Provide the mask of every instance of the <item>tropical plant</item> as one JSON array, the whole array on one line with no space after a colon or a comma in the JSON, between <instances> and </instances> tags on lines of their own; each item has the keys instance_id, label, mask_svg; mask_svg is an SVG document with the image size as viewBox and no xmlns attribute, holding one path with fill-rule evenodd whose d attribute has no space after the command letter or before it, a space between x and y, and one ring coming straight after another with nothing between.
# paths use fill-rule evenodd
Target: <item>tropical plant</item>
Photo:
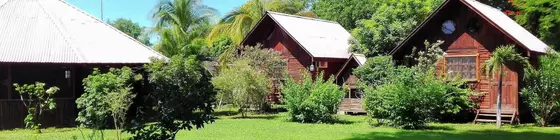
<instances>
[{"instance_id":1,"label":"tropical plant","mask_svg":"<svg viewBox=\"0 0 560 140\"><path fill-rule=\"evenodd\" d=\"M187 57L191 55L199 55L202 47L206 45L205 37L210 30L210 21L217 14L217 10L201 4L199 0L161 0L154 8L154 12L152 16L155 25L154 29L160 37L160 41L154 45L154 48L164 55L169 57L177 55L181 55Z\"/></svg>"},{"instance_id":2,"label":"tropical plant","mask_svg":"<svg viewBox=\"0 0 560 140\"><path fill-rule=\"evenodd\" d=\"M539 67L535 71L531 71L526 74L525 82L525 86L521 93L525 98L527 103L531 109L531 112L536 119L538 125L545 127L549 125L549 123L560 117L560 56L557 52L549 51L547 54L539 57Z\"/></svg>"},{"instance_id":3,"label":"tropical plant","mask_svg":"<svg viewBox=\"0 0 560 140\"><path fill-rule=\"evenodd\" d=\"M289 120L304 123L328 123L334 121L333 115L337 112L340 103L346 92L334 83L334 79L332 76L327 80L320 78L313 80L309 74L302 74L302 80L298 82L291 78L288 79L281 88L282 92L285 96L284 100L289 114ZM323 73L319 73L318 77L323 77Z\"/></svg>"},{"instance_id":4,"label":"tropical plant","mask_svg":"<svg viewBox=\"0 0 560 140\"><path fill-rule=\"evenodd\" d=\"M186 57L180 55L174 56L169 59L160 59L152 58L152 62L144 66L148 75L147 81L151 87L151 91L140 99L135 101L144 102L134 108L136 114L132 120L132 126L125 131L134 134L133 139L174 139L178 131L186 129L190 130L194 128L201 128L206 124L212 122L214 118L212 114L213 110L212 106L215 101L215 97L216 93L210 81L211 75L194 56Z\"/></svg>"},{"instance_id":5,"label":"tropical plant","mask_svg":"<svg viewBox=\"0 0 560 140\"><path fill-rule=\"evenodd\" d=\"M213 85L220 90L221 97L237 106L241 108L242 117L246 117L246 113L252 106L260 109L264 108L266 102L266 98L269 94L271 90L271 82L268 78L266 74L260 71L255 70L250 64L251 60L238 60L232 64L232 66L227 69L223 69L218 76L213 78L212 81Z\"/></svg>"},{"instance_id":6,"label":"tropical plant","mask_svg":"<svg viewBox=\"0 0 560 140\"><path fill-rule=\"evenodd\" d=\"M41 133L40 128L41 127L40 120L41 115L46 111L53 111L56 107L56 103L54 99L54 94L60 90L57 86L51 87L46 90L44 88L46 83L37 82L31 85L25 84L21 86L17 83L14 83L13 85L16 91L20 94L20 98L23 104L27 109L27 115L24 121L26 128L35 130L39 133Z\"/></svg>"},{"instance_id":7,"label":"tropical plant","mask_svg":"<svg viewBox=\"0 0 560 140\"><path fill-rule=\"evenodd\" d=\"M390 75L391 75L395 72L396 68L394 65L390 56L378 56L370 58L369 58L364 65L354 69L353 74L359 79L358 81L358 85L363 89L367 87L375 87L381 85L385 83L391 79Z\"/></svg>"},{"instance_id":8,"label":"tropical plant","mask_svg":"<svg viewBox=\"0 0 560 140\"><path fill-rule=\"evenodd\" d=\"M497 110L496 116L497 122L497 127L501 129L501 110L502 98L501 100L502 92L502 88L503 78L505 74L504 70L506 65L517 64L521 64L525 68L531 67L528 59L522 56L516 52L514 45L508 45L504 46L500 46L494 50L490 59L485 62L483 67L486 75L490 78L491 82L495 80L497 74L498 77L497 102L496 106Z\"/></svg>"},{"instance_id":9,"label":"tropical plant","mask_svg":"<svg viewBox=\"0 0 560 140\"><path fill-rule=\"evenodd\" d=\"M238 8L232 11L227 14L220 20L218 24L214 26L212 30L208 36L208 42L212 43L213 41L217 40L220 36L225 35L230 37L236 45L239 45L244 38L249 32L259 21L266 11L271 11L284 13L291 14L295 14L314 17L315 15L311 12L306 10L311 6L311 0L250 0Z\"/></svg>"},{"instance_id":10,"label":"tropical plant","mask_svg":"<svg viewBox=\"0 0 560 140\"><path fill-rule=\"evenodd\" d=\"M352 32L352 34L355 39L351 39L351 50L356 53L364 54L371 57L381 55L386 55L416 27L421 22L438 6L444 1L442 0L427 0L423 1L411 0L386 0L382 1L377 1L373 10L371 18L366 20L361 20L356 23L357 27Z\"/></svg>"}]
</instances>

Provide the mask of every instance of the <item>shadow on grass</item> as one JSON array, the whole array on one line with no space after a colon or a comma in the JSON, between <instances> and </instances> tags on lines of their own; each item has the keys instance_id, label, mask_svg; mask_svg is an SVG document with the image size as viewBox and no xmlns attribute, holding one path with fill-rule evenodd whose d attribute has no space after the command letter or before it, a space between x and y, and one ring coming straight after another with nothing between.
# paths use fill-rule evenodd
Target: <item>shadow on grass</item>
<instances>
[{"instance_id":1,"label":"shadow on grass","mask_svg":"<svg viewBox=\"0 0 560 140\"><path fill-rule=\"evenodd\" d=\"M240 114L240 112L236 110L222 110L214 112L213 111L213 115L216 116L234 116Z\"/></svg>"},{"instance_id":2,"label":"shadow on grass","mask_svg":"<svg viewBox=\"0 0 560 140\"><path fill-rule=\"evenodd\" d=\"M263 119L270 120L278 118L280 116L274 115L250 115L248 116L243 117L241 116L237 116L230 118L233 119Z\"/></svg>"},{"instance_id":3,"label":"shadow on grass","mask_svg":"<svg viewBox=\"0 0 560 140\"><path fill-rule=\"evenodd\" d=\"M353 137L346 140L528 140L526 139L535 140L555 140L560 139L560 134L546 133L538 132L534 131L518 132L514 132L499 130L477 130L460 132L448 131L440 131L418 130L403 130L395 133L389 132L373 132L368 134L356 135Z\"/></svg>"}]
</instances>

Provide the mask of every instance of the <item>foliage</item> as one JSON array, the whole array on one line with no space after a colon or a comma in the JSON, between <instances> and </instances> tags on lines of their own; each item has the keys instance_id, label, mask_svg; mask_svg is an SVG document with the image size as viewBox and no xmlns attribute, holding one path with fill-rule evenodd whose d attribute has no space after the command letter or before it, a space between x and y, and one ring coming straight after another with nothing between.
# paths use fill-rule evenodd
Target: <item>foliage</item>
<instances>
[{"instance_id":1,"label":"foliage","mask_svg":"<svg viewBox=\"0 0 560 140\"><path fill-rule=\"evenodd\" d=\"M226 36L221 36L223 37L220 37L209 46L208 45L208 50L209 56L213 58L217 58L222 54L227 53L227 51L232 49L236 47L231 39L232 38L230 38Z\"/></svg>"},{"instance_id":2,"label":"foliage","mask_svg":"<svg viewBox=\"0 0 560 140\"><path fill-rule=\"evenodd\" d=\"M214 26L212 30L207 37L209 42L211 43L218 39L219 37L224 35L230 37L236 45L239 45L244 38L249 32L259 21L266 11L271 11L284 13L291 14L295 14L305 16L310 16L314 18L315 14L307 10L310 6L312 0L250 0L238 8L231 11L222 18L217 25Z\"/></svg>"},{"instance_id":3,"label":"foliage","mask_svg":"<svg viewBox=\"0 0 560 140\"><path fill-rule=\"evenodd\" d=\"M412 68L401 66L392 66L388 57L377 57L370 59L373 64L365 64L370 68L359 68L356 72L360 78L360 86L365 92L365 108L370 117L378 119L377 123L384 124L384 119L389 120L388 125L401 128L410 129L417 129L426 127L428 122L433 121L438 121L443 116L456 114L465 109L470 108L474 105L470 102L469 97L472 91L462 88L466 81L458 79L452 79L445 77L438 76L436 72L436 63L443 57L444 53L439 46L444 42L439 41L432 44L428 42L425 43L426 49L413 56L417 62Z\"/></svg>"},{"instance_id":4,"label":"foliage","mask_svg":"<svg viewBox=\"0 0 560 140\"><path fill-rule=\"evenodd\" d=\"M514 3L519 10L521 15L516 16L516 19L519 24L523 26L532 33L551 46L552 48L559 49L560 45L560 40L557 39L560 38L560 1L556 0L515 0Z\"/></svg>"},{"instance_id":5,"label":"foliage","mask_svg":"<svg viewBox=\"0 0 560 140\"><path fill-rule=\"evenodd\" d=\"M181 130L185 129L190 130L194 128L201 128L207 123L213 122L213 118L212 114L213 110L212 105L214 103L216 93L210 81L211 75L194 56L186 57L178 55L167 59L157 59L153 58L151 63L144 66L149 75L147 80L151 86L152 91L148 95L141 97L142 104L135 108L136 112L132 127L127 129L127 132L134 134L134 139L174 139L177 133Z\"/></svg>"},{"instance_id":6,"label":"foliage","mask_svg":"<svg viewBox=\"0 0 560 140\"><path fill-rule=\"evenodd\" d=\"M186 57L192 55L197 55L201 59L207 56L201 56L201 49L207 44L204 38L210 30L210 20L217 14L217 10L214 9L201 4L199 0L162 0L154 7L154 11L152 17L156 26L154 29L160 37L160 41L155 44L154 48L165 56L169 57L177 55L181 55Z\"/></svg>"},{"instance_id":7,"label":"foliage","mask_svg":"<svg viewBox=\"0 0 560 140\"><path fill-rule=\"evenodd\" d=\"M321 78L313 80L308 74L302 74L303 76L300 82L290 78L281 88L282 92L285 96L285 103L289 112L289 120L304 123L317 123L330 122L334 121L332 114L336 113L342 98L347 93L338 86L339 85L334 84L334 78L332 77L325 81ZM323 72L317 76L318 77L323 77Z\"/></svg>"},{"instance_id":8,"label":"foliage","mask_svg":"<svg viewBox=\"0 0 560 140\"><path fill-rule=\"evenodd\" d=\"M98 69L94 69L93 73L87 77L83 79L83 83L85 92L76 100L77 107L79 111L76 121L85 127L97 129L101 129L106 127L107 122L110 122L110 117L125 117L120 114L114 114L118 112L117 108L126 109L131 105L123 103L125 99L126 101L135 97L130 93L131 85L135 80L139 80L141 77L134 74L131 69L127 67L124 67L120 69L112 68L107 72L103 73ZM122 96L121 100L117 100L115 96ZM122 95L115 95L113 94L126 93ZM126 111L121 113L126 114ZM118 121L113 123L119 123Z\"/></svg>"},{"instance_id":9,"label":"foliage","mask_svg":"<svg viewBox=\"0 0 560 140\"><path fill-rule=\"evenodd\" d=\"M527 99L526 101L529 105L532 111L531 111L535 117L537 121L538 125L546 127L549 123L555 119L560 117L560 55L556 52L549 52L549 53L539 58L539 66L536 71L527 72L525 82L525 86L521 93Z\"/></svg>"},{"instance_id":10,"label":"foliage","mask_svg":"<svg viewBox=\"0 0 560 140\"><path fill-rule=\"evenodd\" d=\"M247 110L252 107L263 108L263 106L266 102L266 96L270 93L271 89L271 81L268 79L266 74L256 70L248 63L252 62L248 60L239 60L234 62L232 66L227 69L222 70L218 76L213 78L212 81L213 85L220 90L220 94L228 101L233 102L236 106L241 107L242 116L245 117Z\"/></svg>"},{"instance_id":11,"label":"foliage","mask_svg":"<svg viewBox=\"0 0 560 140\"><path fill-rule=\"evenodd\" d=\"M385 83L391 79L390 75L391 75L395 72L396 68L394 65L390 56L375 56L377 57L369 58L364 65L354 69L353 74L359 79L358 84L361 88L372 87L373 87L384 84Z\"/></svg>"},{"instance_id":12,"label":"foliage","mask_svg":"<svg viewBox=\"0 0 560 140\"><path fill-rule=\"evenodd\" d=\"M345 29L350 30L356 28L357 21L364 19L369 19L374 12L376 0L346 0L342 1L338 0L317 0L313 5L312 11L316 13L319 18L328 20L335 21L341 24Z\"/></svg>"},{"instance_id":13,"label":"foliage","mask_svg":"<svg viewBox=\"0 0 560 140\"><path fill-rule=\"evenodd\" d=\"M148 46L151 46L151 43L148 41L150 40L149 36L146 36L146 31L144 27L142 27L137 23L132 22L131 20L122 18L119 18L114 21L108 21L108 24L123 32L129 36L139 41Z\"/></svg>"},{"instance_id":14,"label":"foliage","mask_svg":"<svg viewBox=\"0 0 560 140\"><path fill-rule=\"evenodd\" d=\"M352 35L356 38L349 42L352 42L351 50L356 53L364 54L368 56L386 55L416 27L421 22L438 6L444 1L442 0L427 0L423 1L411 0L386 0L382 1L378 1L373 5L378 5L375 7L371 7L373 10L371 18L366 20L361 20L357 22L357 27L352 31Z\"/></svg>"},{"instance_id":15,"label":"foliage","mask_svg":"<svg viewBox=\"0 0 560 140\"><path fill-rule=\"evenodd\" d=\"M503 78L505 74L504 70L504 66L508 66L520 64L526 69L531 67L531 66L527 58L524 57L517 53L514 45L509 45L505 46L500 46L493 51L492 57L485 62L483 68L486 76L490 77L491 82L493 83L497 73L498 75L497 103L496 105L497 111L496 115L497 121L497 127L500 128L501 126L501 110L502 98L501 100L502 92L502 86Z\"/></svg>"},{"instance_id":16,"label":"foliage","mask_svg":"<svg viewBox=\"0 0 560 140\"><path fill-rule=\"evenodd\" d=\"M46 90L44 89L45 83L37 82L31 85L25 84L21 86L17 83L14 83L13 85L16 91L20 94L20 98L23 104L27 109L28 114L24 120L25 127L29 129L33 129L41 133L40 129L41 125L40 122L40 118L44 111L53 111L56 107L56 103L53 97L55 93L59 91L59 88L55 86L51 87Z\"/></svg>"}]
</instances>

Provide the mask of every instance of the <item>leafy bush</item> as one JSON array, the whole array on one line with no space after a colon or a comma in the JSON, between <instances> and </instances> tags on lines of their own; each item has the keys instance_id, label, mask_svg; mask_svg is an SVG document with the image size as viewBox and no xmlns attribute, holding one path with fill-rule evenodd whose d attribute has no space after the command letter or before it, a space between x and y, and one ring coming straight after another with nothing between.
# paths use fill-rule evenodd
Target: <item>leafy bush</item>
<instances>
[{"instance_id":1,"label":"leafy bush","mask_svg":"<svg viewBox=\"0 0 560 140\"><path fill-rule=\"evenodd\" d=\"M18 83L14 83L15 90L20 94L21 100L24 105L28 110L28 114L24 120L25 126L26 128L33 129L40 133L40 126L41 128L40 119L41 116L44 111L53 111L56 107L56 103L53 97L55 93L59 91L59 87L51 87L46 90L44 89L45 83L37 82L33 85L32 83L31 85L25 84L21 87Z\"/></svg>"},{"instance_id":2,"label":"leafy bush","mask_svg":"<svg viewBox=\"0 0 560 140\"><path fill-rule=\"evenodd\" d=\"M251 107L262 108L266 101L266 97L270 92L270 86L271 84L265 73L260 72L251 67L248 60L239 60L233 64L230 68L222 70L222 71L218 76L213 78L212 81L213 85L220 90L221 94L226 101L231 101L235 105L241 108L242 116L245 117L246 111Z\"/></svg>"},{"instance_id":3,"label":"leafy bush","mask_svg":"<svg viewBox=\"0 0 560 140\"><path fill-rule=\"evenodd\" d=\"M303 73L302 81L298 82L290 78L281 88L285 97L284 100L289 113L289 120L306 123L327 122L335 120L331 114L335 114L345 93L339 86L333 83L334 82L332 77L325 81L321 78L317 78L314 82L309 75ZM316 77L323 77L322 73Z\"/></svg>"},{"instance_id":4,"label":"leafy bush","mask_svg":"<svg viewBox=\"0 0 560 140\"><path fill-rule=\"evenodd\" d=\"M456 78L452 79L445 77L438 76L436 73L436 63L443 57L444 53L439 46L444 42L440 41L436 43L425 42L426 47L425 51L421 51L416 54L409 56L415 58L416 65L411 68L403 66L393 66L389 57L376 57L371 59L366 63L365 67L359 68L354 72L360 79L359 83L365 94L364 100L366 112L373 118L377 118L379 124L383 124L385 120L389 120L388 125L401 128L410 129L416 129L426 127L428 122L437 120L449 115L456 114L466 108L471 108L473 104L469 100L472 91L462 88L465 82Z\"/></svg>"},{"instance_id":5,"label":"leafy bush","mask_svg":"<svg viewBox=\"0 0 560 140\"><path fill-rule=\"evenodd\" d=\"M123 90L127 90L123 96L125 96L127 100L133 98L130 92L132 82L141 78L141 77L134 74L131 69L127 67L123 67L122 69L111 68L107 73L103 73L98 69L94 69L93 73L87 77L83 79L83 83L85 92L76 100L77 107L80 109L76 121L86 127L100 129L106 127L107 122L110 122L112 115L113 117L112 109L117 108L122 108L130 106L125 104L119 105L120 101L116 101L110 95L123 92Z\"/></svg>"},{"instance_id":6,"label":"leafy bush","mask_svg":"<svg viewBox=\"0 0 560 140\"><path fill-rule=\"evenodd\" d=\"M461 88L464 82L458 81L449 81L436 76L434 73L423 74L416 68L399 67L394 74L390 76L391 80L387 83L374 88L365 88L365 99L366 109L369 115L373 118L387 119L389 121L388 125L408 129L417 129L425 127L428 122L437 120L441 115L448 114L454 114L464 109L472 106L469 100L470 90Z\"/></svg>"},{"instance_id":7,"label":"leafy bush","mask_svg":"<svg viewBox=\"0 0 560 140\"><path fill-rule=\"evenodd\" d=\"M178 131L186 129L201 128L207 123L212 122L214 118L212 115L216 92L210 81L211 75L194 56L186 58L180 55L172 57L168 60L162 59L153 59L150 64L145 65L145 68L148 73L148 81L152 90L149 94L141 98L143 104L136 106L136 115L132 122L133 125L126 131L132 134L134 139L174 139Z\"/></svg>"},{"instance_id":8,"label":"leafy bush","mask_svg":"<svg viewBox=\"0 0 560 140\"><path fill-rule=\"evenodd\" d=\"M540 64L536 71L531 71L526 74L525 82L526 84L524 89L522 89L522 95L527 98L526 102L530 105L531 111L535 117L537 121L538 125L546 127L550 122L560 118L560 54L553 52L549 52L548 54L540 57L539 60Z\"/></svg>"}]
</instances>

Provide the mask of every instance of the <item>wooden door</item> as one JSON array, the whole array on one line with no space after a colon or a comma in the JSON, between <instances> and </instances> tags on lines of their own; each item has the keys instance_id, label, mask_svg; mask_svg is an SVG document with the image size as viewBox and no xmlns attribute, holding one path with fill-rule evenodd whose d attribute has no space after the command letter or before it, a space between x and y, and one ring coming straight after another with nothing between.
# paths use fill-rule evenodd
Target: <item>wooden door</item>
<instances>
[{"instance_id":1,"label":"wooden door","mask_svg":"<svg viewBox=\"0 0 560 140\"><path fill-rule=\"evenodd\" d=\"M516 110L517 112L518 106L518 81L519 76L517 72L516 71L514 66L508 66L503 68L505 73L503 78L502 89L502 110ZM496 105L497 103L497 98L498 80L498 76L496 73L496 78L493 80L492 85L490 92L490 108L493 109L497 109Z\"/></svg>"}]
</instances>

